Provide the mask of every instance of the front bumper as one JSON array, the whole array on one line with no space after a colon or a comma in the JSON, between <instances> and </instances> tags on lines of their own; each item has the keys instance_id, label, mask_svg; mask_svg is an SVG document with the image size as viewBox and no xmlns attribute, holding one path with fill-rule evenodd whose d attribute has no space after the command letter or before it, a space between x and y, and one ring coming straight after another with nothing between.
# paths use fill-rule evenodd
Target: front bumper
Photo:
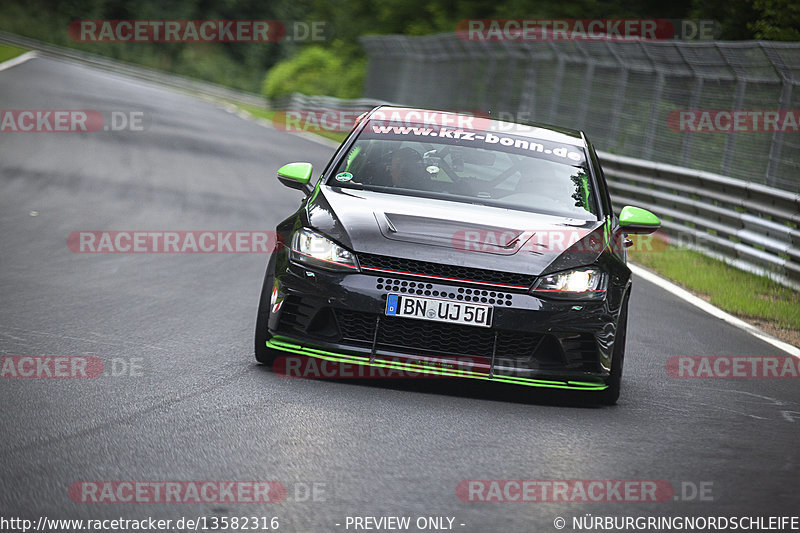
<instances>
[{"instance_id":1,"label":"front bumper","mask_svg":"<svg viewBox=\"0 0 800 533\"><path fill-rule=\"evenodd\" d=\"M443 377L460 377L542 387L603 391L609 372L616 321L605 300L586 302L545 300L522 290L394 275L390 277L361 273L335 273L313 269L290 261L284 261L285 269L276 273L276 288L269 318L269 348L335 362L399 370ZM491 329L385 316L386 297L390 293L437 297L492 305L494 309Z\"/></svg>"}]
</instances>

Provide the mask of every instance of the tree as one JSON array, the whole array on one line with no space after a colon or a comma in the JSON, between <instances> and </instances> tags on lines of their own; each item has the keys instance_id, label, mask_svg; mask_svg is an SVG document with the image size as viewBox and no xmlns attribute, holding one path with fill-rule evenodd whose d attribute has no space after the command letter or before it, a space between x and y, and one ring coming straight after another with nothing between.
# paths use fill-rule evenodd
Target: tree
<instances>
[{"instance_id":1,"label":"tree","mask_svg":"<svg viewBox=\"0 0 800 533\"><path fill-rule=\"evenodd\" d=\"M782 41L800 41L800 5L794 0L753 0L753 7L757 13L757 20L747 26L752 30L755 38L760 39Z\"/></svg>"}]
</instances>

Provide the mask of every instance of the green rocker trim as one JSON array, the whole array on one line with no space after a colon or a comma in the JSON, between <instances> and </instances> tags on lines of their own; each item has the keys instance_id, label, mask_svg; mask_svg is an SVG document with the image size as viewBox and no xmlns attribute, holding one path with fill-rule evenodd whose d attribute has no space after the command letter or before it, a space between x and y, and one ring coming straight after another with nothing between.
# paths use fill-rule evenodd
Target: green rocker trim
<instances>
[{"instance_id":1,"label":"green rocker trim","mask_svg":"<svg viewBox=\"0 0 800 533\"><path fill-rule=\"evenodd\" d=\"M371 360L364 357L327 351L300 345L288 338L278 337L266 341L266 346L272 349L309 356L314 358L336 362L400 370L410 370L422 374L434 375L446 377L460 377L537 387L592 391L603 391L609 386L599 382L542 380L522 377L497 375L491 376L467 370L437 368L431 368L421 364L385 360L381 356L377 356Z\"/></svg>"}]
</instances>

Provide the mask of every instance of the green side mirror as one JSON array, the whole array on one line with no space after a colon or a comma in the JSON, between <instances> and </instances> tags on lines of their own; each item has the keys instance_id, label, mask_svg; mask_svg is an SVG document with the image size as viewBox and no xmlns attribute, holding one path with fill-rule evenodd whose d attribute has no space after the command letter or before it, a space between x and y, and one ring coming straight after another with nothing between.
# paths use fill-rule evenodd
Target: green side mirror
<instances>
[{"instance_id":1,"label":"green side mirror","mask_svg":"<svg viewBox=\"0 0 800 533\"><path fill-rule=\"evenodd\" d=\"M625 206L620 213L619 220L620 231L624 233L639 234L649 234L660 228L661 224L657 216L647 210L632 206Z\"/></svg>"},{"instance_id":2,"label":"green side mirror","mask_svg":"<svg viewBox=\"0 0 800 533\"><path fill-rule=\"evenodd\" d=\"M308 192L309 185L309 181L313 171L312 163L300 162L286 164L277 171L278 178L281 183L288 187Z\"/></svg>"}]
</instances>

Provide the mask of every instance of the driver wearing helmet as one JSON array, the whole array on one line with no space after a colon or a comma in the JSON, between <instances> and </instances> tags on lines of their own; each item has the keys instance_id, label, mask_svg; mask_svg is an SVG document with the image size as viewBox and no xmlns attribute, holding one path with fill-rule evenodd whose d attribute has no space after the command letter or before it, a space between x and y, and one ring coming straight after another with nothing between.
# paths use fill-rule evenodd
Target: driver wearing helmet
<instances>
[{"instance_id":1,"label":"driver wearing helmet","mask_svg":"<svg viewBox=\"0 0 800 533\"><path fill-rule=\"evenodd\" d=\"M404 147L393 151L391 161L389 166L389 170L392 186L400 188L414 189L418 189L422 188L422 178L423 174L422 159L419 153L413 149L408 147Z\"/></svg>"}]
</instances>

